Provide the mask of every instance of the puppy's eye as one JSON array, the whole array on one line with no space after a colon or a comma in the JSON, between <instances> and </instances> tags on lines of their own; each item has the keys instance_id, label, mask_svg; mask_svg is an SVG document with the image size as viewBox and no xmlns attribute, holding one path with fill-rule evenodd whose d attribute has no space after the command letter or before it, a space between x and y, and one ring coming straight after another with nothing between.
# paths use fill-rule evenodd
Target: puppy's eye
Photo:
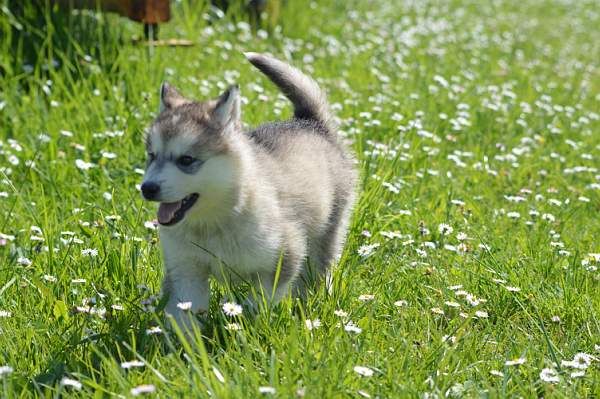
<instances>
[{"instance_id":1,"label":"puppy's eye","mask_svg":"<svg viewBox=\"0 0 600 399\"><path fill-rule=\"evenodd\" d=\"M156 157L156 154L154 153L150 152L146 155L148 155L148 159L149 161L153 161Z\"/></svg>"},{"instance_id":2,"label":"puppy's eye","mask_svg":"<svg viewBox=\"0 0 600 399\"><path fill-rule=\"evenodd\" d=\"M187 156L182 156L177 159L177 163L182 166L189 166L196 161L196 159L190 156L189 156L185 155Z\"/></svg>"}]
</instances>

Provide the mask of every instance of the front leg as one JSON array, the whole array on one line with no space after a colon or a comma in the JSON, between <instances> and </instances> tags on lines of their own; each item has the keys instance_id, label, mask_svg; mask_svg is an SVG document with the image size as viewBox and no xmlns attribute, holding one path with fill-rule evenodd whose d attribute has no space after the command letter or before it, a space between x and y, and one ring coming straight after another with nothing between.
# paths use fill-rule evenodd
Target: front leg
<instances>
[{"instance_id":1,"label":"front leg","mask_svg":"<svg viewBox=\"0 0 600 399\"><path fill-rule=\"evenodd\" d=\"M207 271L192 265L181 265L183 266L171 267L167 266L166 274L163 284L163 294L168 296L167 304L165 309L166 313L172 315L179 328L189 337L193 336L194 324L200 329L200 325L195 317L200 314L205 314L208 310L210 295L210 291L208 275Z\"/></svg>"},{"instance_id":2,"label":"front leg","mask_svg":"<svg viewBox=\"0 0 600 399\"><path fill-rule=\"evenodd\" d=\"M180 231L163 230L161 227L160 234L165 270L165 275L162 289L163 295L167 296L166 313L172 315L174 320L182 331L189 337L193 337L193 326L200 327L196 318L196 314L208 312L210 294L207 268L202 266L196 254L196 249Z\"/></svg>"}]
</instances>

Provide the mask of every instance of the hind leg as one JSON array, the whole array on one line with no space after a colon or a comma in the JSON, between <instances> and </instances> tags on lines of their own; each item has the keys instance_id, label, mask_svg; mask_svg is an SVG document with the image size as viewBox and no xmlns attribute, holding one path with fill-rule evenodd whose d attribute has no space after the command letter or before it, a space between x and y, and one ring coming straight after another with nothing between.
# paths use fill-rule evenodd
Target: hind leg
<instances>
[{"instance_id":1,"label":"hind leg","mask_svg":"<svg viewBox=\"0 0 600 399\"><path fill-rule=\"evenodd\" d=\"M256 276L255 282L256 298L248 298L247 303L251 308L258 309L257 305L264 300L268 304L276 304L282 300L289 292L301 269L301 263L297 261L294 262L284 261L281 267L280 271L260 273Z\"/></svg>"},{"instance_id":2,"label":"hind leg","mask_svg":"<svg viewBox=\"0 0 600 399\"><path fill-rule=\"evenodd\" d=\"M350 198L338 201L340 205L335 208L330 216L328 226L325 232L312 240L309 244L309 258L307 264L298 280L297 289L304 297L307 290L316 287L324 278L327 289L331 292L332 278L332 266L338 259L342 251L346 237L353 201L353 195Z\"/></svg>"},{"instance_id":3,"label":"hind leg","mask_svg":"<svg viewBox=\"0 0 600 399\"><path fill-rule=\"evenodd\" d=\"M276 264L273 270L263 272L258 274L255 281L256 292L258 296L264 295L268 304L276 304L287 295L300 274L304 261L305 263L306 245L303 239L296 239L287 241L286 249L284 255ZM257 300L261 300L260 296Z\"/></svg>"}]
</instances>

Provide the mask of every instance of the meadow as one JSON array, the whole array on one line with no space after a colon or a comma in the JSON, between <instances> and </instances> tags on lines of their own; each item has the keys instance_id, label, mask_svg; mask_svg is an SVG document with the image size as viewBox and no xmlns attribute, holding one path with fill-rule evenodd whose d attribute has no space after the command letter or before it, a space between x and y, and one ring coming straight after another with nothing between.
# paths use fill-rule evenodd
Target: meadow
<instances>
[{"instance_id":1,"label":"meadow","mask_svg":"<svg viewBox=\"0 0 600 399\"><path fill-rule=\"evenodd\" d=\"M397 1L287 1L277 28L255 32L235 10L223 16L202 2L174 1L172 21L161 28L160 38L187 38L197 43L192 47L150 47L130 42L142 28L118 16L86 11L71 14L0 0L0 397L131 397L295 398L596 397L600 392L600 11L595 0ZM217 284L202 337L190 344L168 329L159 296L162 266L153 204L142 201L139 189L145 163L143 133L158 110L158 87L167 80L189 97L216 97L227 85L239 82L244 99L242 118L249 126L290 116L291 107L275 87L244 59L242 51L268 52L287 60L316 78L327 92L344 140L355 154L361 174L360 193L344 253L335 268L333 292L318 288L303 302L289 298L256 314L228 316L222 306L238 293Z\"/></svg>"}]
</instances>

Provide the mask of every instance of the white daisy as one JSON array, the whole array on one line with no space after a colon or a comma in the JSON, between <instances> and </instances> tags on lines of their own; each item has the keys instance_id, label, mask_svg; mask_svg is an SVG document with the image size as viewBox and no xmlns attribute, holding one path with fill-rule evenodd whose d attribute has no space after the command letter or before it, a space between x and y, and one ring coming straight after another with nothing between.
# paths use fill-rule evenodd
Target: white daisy
<instances>
[{"instance_id":1,"label":"white daisy","mask_svg":"<svg viewBox=\"0 0 600 399\"><path fill-rule=\"evenodd\" d=\"M540 379L545 382L553 383L557 383L560 381L558 373L553 369L551 368L544 368L540 373Z\"/></svg>"},{"instance_id":2,"label":"white daisy","mask_svg":"<svg viewBox=\"0 0 600 399\"><path fill-rule=\"evenodd\" d=\"M66 377L63 377L60 382L60 385L63 386L71 387L77 390L81 390L82 388L82 383L77 380Z\"/></svg>"},{"instance_id":3,"label":"white daisy","mask_svg":"<svg viewBox=\"0 0 600 399\"><path fill-rule=\"evenodd\" d=\"M237 323L228 323L225 325L225 329L229 331L238 331L242 329L242 327Z\"/></svg>"},{"instance_id":4,"label":"white daisy","mask_svg":"<svg viewBox=\"0 0 600 399\"><path fill-rule=\"evenodd\" d=\"M146 335L155 335L160 334L163 332L161 328L158 326L154 326L147 329L146 330Z\"/></svg>"},{"instance_id":5,"label":"white daisy","mask_svg":"<svg viewBox=\"0 0 600 399\"><path fill-rule=\"evenodd\" d=\"M240 315L242 312L242 307L238 304L231 302L227 302L223 304L222 308L224 313L228 316L234 317Z\"/></svg>"},{"instance_id":6,"label":"white daisy","mask_svg":"<svg viewBox=\"0 0 600 399\"><path fill-rule=\"evenodd\" d=\"M190 310L192 307L192 303L191 301L187 301L185 302L181 302L177 303L177 308L179 308L181 310Z\"/></svg>"},{"instance_id":7,"label":"white daisy","mask_svg":"<svg viewBox=\"0 0 600 399\"><path fill-rule=\"evenodd\" d=\"M353 369L356 373L362 376L367 377L371 377L374 373L374 371L368 367L362 366L355 366Z\"/></svg>"},{"instance_id":8,"label":"white daisy","mask_svg":"<svg viewBox=\"0 0 600 399\"><path fill-rule=\"evenodd\" d=\"M344 330L348 332L352 332L358 334L360 334L362 331L363 330L354 323L355 322L350 321L344 326Z\"/></svg>"},{"instance_id":9,"label":"white daisy","mask_svg":"<svg viewBox=\"0 0 600 399\"><path fill-rule=\"evenodd\" d=\"M81 255L86 256L92 257L96 257L98 254L98 250L93 248L87 248L82 250L81 251Z\"/></svg>"},{"instance_id":10,"label":"white daisy","mask_svg":"<svg viewBox=\"0 0 600 399\"><path fill-rule=\"evenodd\" d=\"M505 366L518 366L523 364L526 362L526 358L519 358L517 359L512 360L508 360L505 362Z\"/></svg>"},{"instance_id":11,"label":"white daisy","mask_svg":"<svg viewBox=\"0 0 600 399\"><path fill-rule=\"evenodd\" d=\"M318 329L321 325L321 323L319 319L309 320L311 319L306 319L305 322L306 328L309 330Z\"/></svg>"},{"instance_id":12,"label":"white daisy","mask_svg":"<svg viewBox=\"0 0 600 399\"><path fill-rule=\"evenodd\" d=\"M215 367L213 367L213 372L215 376L221 383L225 383L225 379L221 372Z\"/></svg>"},{"instance_id":13,"label":"white daisy","mask_svg":"<svg viewBox=\"0 0 600 399\"><path fill-rule=\"evenodd\" d=\"M443 235L450 235L453 231L453 227L447 224L443 223L440 223L438 227L438 232Z\"/></svg>"},{"instance_id":14,"label":"white daisy","mask_svg":"<svg viewBox=\"0 0 600 399\"><path fill-rule=\"evenodd\" d=\"M121 368L126 369L128 369L138 367L142 367L146 364L144 362L137 360L131 360L133 361L122 362L121 364Z\"/></svg>"},{"instance_id":15,"label":"white daisy","mask_svg":"<svg viewBox=\"0 0 600 399\"><path fill-rule=\"evenodd\" d=\"M260 394L274 394L276 393L276 389L274 387L268 386L262 386L258 388Z\"/></svg>"},{"instance_id":16,"label":"white daisy","mask_svg":"<svg viewBox=\"0 0 600 399\"><path fill-rule=\"evenodd\" d=\"M131 395L136 396L138 396L142 394L151 393L155 392L156 389L154 385L150 384L144 384L133 388L130 391Z\"/></svg>"},{"instance_id":17,"label":"white daisy","mask_svg":"<svg viewBox=\"0 0 600 399\"><path fill-rule=\"evenodd\" d=\"M375 297L374 295L370 294L363 294L358 297L358 299L361 301L369 301L374 299Z\"/></svg>"},{"instance_id":18,"label":"white daisy","mask_svg":"<svg viewBox=\"0 0 600 399\"><path fill-rule=\"evenodd\" d=\"M475 312L475 316L478 318L488 318L488 313L485 311L479 310Z\"/></svg>"}]
</instances>

